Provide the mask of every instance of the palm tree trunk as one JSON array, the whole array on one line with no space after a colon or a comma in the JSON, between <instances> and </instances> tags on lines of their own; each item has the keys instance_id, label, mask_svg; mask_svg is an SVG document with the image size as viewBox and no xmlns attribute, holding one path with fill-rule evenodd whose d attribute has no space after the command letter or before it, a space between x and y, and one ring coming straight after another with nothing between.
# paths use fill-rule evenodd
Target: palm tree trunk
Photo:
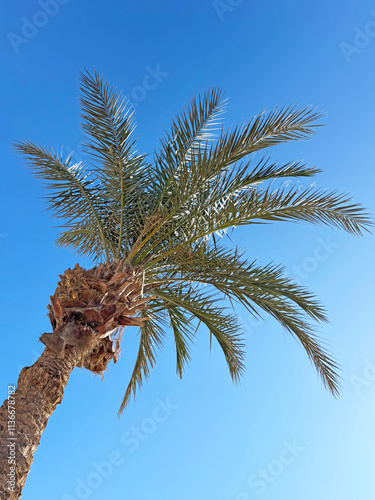
<instances>
[{"instance_id":1,"label":"palm tree trunk","mask_svg":"<svg viewBox=\"0 0 375 500\"><path fill-rule=\"evenodd\" d=\"M72 349L66 349L63 357L56 355L53 349L46 347L37 361L30 367L23 368L19 376L17 387L14 394L5 400L0 410L0 496L1 500L12 499L19 499L33 460L33 456L49 418L63 398L64 390L70 375L76 364L76 352Z\"/></svg>"},{"instance_id":2,"label":"palm tree trunk","mask_svg":"<svg viewBox=\"0 0 375 500\"><path fill-rule=\"evenodd\" d=\"M19 499L33 460L33 456L49 418L63 398L64 389L75 366L83 367L94 373L103 374L111 360L116 361L120 351L121 331L127 325L143 326L148 317L133 317L138 313L147 309L147 302L151 297L143 298L143 292L147 290L140 277L142 274L140 269L124 268L122 261L106 266L102 264L90 270L85 270L77 264L73 270L69 269L64 272L48 307L53 333L43 333L39 339L47 347L34 365L22 369L15 392L9 396L0 409L0 500ZM111 336L112 332L119 332L117 338Z\"/></svg>"}]
</instances>

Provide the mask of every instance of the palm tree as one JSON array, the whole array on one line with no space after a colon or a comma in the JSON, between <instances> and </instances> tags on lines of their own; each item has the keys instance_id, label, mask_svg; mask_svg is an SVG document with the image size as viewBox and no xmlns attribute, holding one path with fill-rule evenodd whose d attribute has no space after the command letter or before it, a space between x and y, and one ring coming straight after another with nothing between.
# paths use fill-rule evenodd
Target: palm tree
<instances>
[{"instance_id":1,"label":"palm tree","mask_svg":"<svg viewBox=\"0 0 375 500\"><path fill-rule=\"evenodd\" d=\"M272 221L295 221L336 226L358 236L370 225L369 218L365 211L348 196L314 187L289 184L291 178L310 178L320 171L300 162L278 164L265 157L256 161L253 153L278 144L311 137L321 115L313 109L288 107L261 113L249 122L225 131L220 124L226 103L221 90L213 89L193 99L187 109L177 116L152 157L136 151L133 116L121 95L95 72L80 75L83 128L87 138L88 163L73 163L71 155L66 160L56 151L25 141L16 142L16 150L23 155L36 176L46 182L48 207L62 222L62 231L56 240L59 246L72 248L80 254L91 258L95 267L87 271L78 265L64 272L47 308L53 331L39 337L46 347L34 365L21 370L15 395L16 407L16 458L14 466L14 497L19 498L43 431L51 414L62 400L64 389L75 366L103 375L109 362L118 360L123 327L130 325L139 326L139 348L133 372L122 401L120 415L156 362L156 350L162 347L166 330L170 327L176 346L176 370L181 377L190 357L190 347L201 323L220 345L234 382L239 382L244 369L244 347L239 321L224 300L241 304L253 315L270 314L300 342L328 390L335 396L339 394L338 367L321 346L314 332L314 323L327 320L324 309L311 293L285 276L281 266L246 260L244 253L230 245L225 237L234 227ZM10 498L8 451L5 445L1 450L0 498ZM3 445L9 436L8 420L11 402L9 398L0 409L0 432Z\"/></svg>"}]
</instances>

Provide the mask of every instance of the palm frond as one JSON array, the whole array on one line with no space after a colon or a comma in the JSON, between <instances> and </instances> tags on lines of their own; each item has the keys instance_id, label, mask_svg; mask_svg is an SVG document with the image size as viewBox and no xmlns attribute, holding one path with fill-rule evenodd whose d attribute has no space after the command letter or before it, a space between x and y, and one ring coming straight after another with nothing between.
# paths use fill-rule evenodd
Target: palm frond
<instances>
[{"instance_id":1,"label":"palm frond","mask_svg":"<svg viewBox=\"0 0 375 500\"><path fill-rule=\"evenodd\" d=\"M232 314L227 313L225 308L215 305L216 300L210 294L206 294L198 290L185 290L179 286L173 287L170 283L167 289L156 289L155 294L158 298L163 300L166 306L178 307L188 312L201 323L206 326L210 333L210 335L216 339L221 348L227 363L230 374L234 382L238 383L244 371L244 351L245 347L242 338L242 330L237 318Z\"/></svg>"},{"instance_id":2,"label":"palm frond","mask_svg":"<svg viewBox=\"0 0 375 500\"><path fill-rule=\"evenodd\" d=\"M322 378L324 383L334 395L338 394L339 388L338 384L337 365L321 347L312 327L303 315L307 315L315 321L327 321L324 309L311 293L285 276L283 267L274 265L260 266L254 262L250 263L242 259L242 255L235 251L217 247L210 248L201 247L180 252L171 258L162 276L159 269L160 285L165 280L166 288L182 286L185 282L209 285L231 300L242 304L254 316L261 316L261 311L271 315L281 323L287 331L299 340ZM150 275L153 270L147 270ZM154 284L159 282L154 278ZM210 293L210 289L205 293Z\"/></svg>"},{"instance_id":3,"label":"palm frond","mask_svg":"<svg viewBox=\"0 0 375 500\"><path fill-rule=\"evenodd\" d=\"M90 219L79 221L81 222L67 226L67 229L59 234L55 242L58 247L67 248L72 248L80 255L82 255L96 261L100 260L102 256L102 251L103 245L99 234L96 225L93 225Z\"/></svg>"},{"instance_id":4,"label":"palm frond","mask_svg":"<svg viewBox=\"0 0 375 500\"><path fill-rule=\"evenodd\" d=\"M319 172L316 168L308 166L300 162L291 162L283 165L272 163L267 159L263 159L249 172L249 162L244 165L230 171L226 171L212 181L209 177L206 181L201 172L197 174L193 169L189 174L191 183L186 178L179 192L180 199L178 204L175 197L173 200L174 204L173 211L169 211L166 217L162 219L155 236L152 240L152 244L147 246L138 258L139 262L149 252L153 252L161 243L167 239L176 241L175 235L180 233L185 241L189 239L188 233L184 229L185 224L190 220L194 226L196 218L200 218L204 221L206 212L208 213L212 210L218 214L226 205L228 201L238 196L241 191L253 189L263 182L290 177L309 177ZM193 177L197 182L191 181ZM223 231L219 229L215 232Z\"/></svg>"},{"instance_id":5,"label":"palm frond","mask_svg":"<svg viewBox=\"0 0 375 500\"><path fill-rule=\"evenodd\" d=\"M99 160L103 173L99 172L100 176L106 181L118 163L134 155L135 141L132 134L134 129L133 115L130 111L126 99L119 93L94 70L93 74L86 72L80 74L80 85L81 95L80 100L82 111L82 128L87 135L88 139L85 146L94 159Z\"/></svg>"},{"instance_id":6,"label":"palm frond","mask_svg":"<svg viewBox=\"0 0 375 500\"><path fill-rule=\"evenodd\" d=\"M180 226L189 237L185 243L191 243L219 231L225 230L238 226L275 221L308 222L317 225L325 225L331 227L337 227L355 235L362 235L363 231L367 231L372 222L368 213L348 195L335 191L331 192L311 187L303 189L283 186L272 191L270 187L265 190L255 189L245 190L218 202L217 193L212 189L212 198L207 198L204 204L198 204L187 212L184 219L180 221Z\"/></svg>"},{"instance_id":7,"label":"palm frond","mask_svg":"<svg viewBox=\"0 0 375 500\"><path fill-rule=\"evenodd\" d=\"M275 109L268 113L264 112L254 118L248 123L237 127L232 131L222 131L217 141L211 144L207 142L200 147L196 149L196 154L187 162L180 162L178 172L173 169L173 181L178 189L177 197L184 200L195 195L202 187L209 188L209 182L221 175L225 174L230 166L255 152L268 147L293 140L304 139L314 134L314 128L320 126L316 123L323 115L310 107L299 108L287 107L279 109ZM175 165L169 157L167 165ZM301 172L301 176L306 176L306 170ZM173 190L168 194L173 195ZM316 169L311 174L316 173ZM296 171L293 175L298 175Z\"/></svg>"},{"instance_id":8,"label":"palm frond","mask_svg":"<svg viewBox=\"0 0 375 500\"><path fill-rule=\"evenodd\" d=\"M165 321L160 310L155 309L153 312L151 308L141 316L149 318L140 329L140 339L138 352L130 381L129 382L122 401L118 414L120 416L129 402L132 395L135 397L137 389L141 388L144 379L148 379L150 375L150 370L154 367L156 360L156 350L162 347L164 339L163 325L165 325Z\"/></svg>"},{"instance_id":9,"label":"palm frond","mask_svg":"<svg viewBox=\"0 0 375 500\"><path fill-rule=\"evenodd\" d=\"M210 156L213 162L228 165L232 164L257 151L286 142L297 140L306 139L315 133L315 128L321 125L316 122L324 116L311 106L298 108L289 106L280 109L276 108L268 112L265 111L254 117L249 123L235 127L233 131L223 131L215 146L211 151Z\"/></svg>"},{"instance_id":10,"label":"palm frond","mask_svg":"<svg viewBox=\"0 0 375 500\"><path fill-rule=\"evenodd\" d=\"M178 190L178 171L184 166L188 165L199 152L207 147L216 138L216 133L221 127L220 119L225 110L226 101L221 89L214 88L192 99L187 109L183 110L172 120L171 129L161 141L160 148L155 155L155 170L154 174L155 180L154 191L159 193L159 202L165 196L169 197Z\"/></svg>"},{"instance_id":11,"label":"palm frond","mask_svg":"<svg viewBox=\"0 0 375 500\"><path fill-rule=\"evenodd\" d=\"M273 301L270 305L260 301L257 305L272 316L290 333L301 343L311 361L315 367L325 387L331 392L333 396L338 397L340 390L340 378L338 374L339 366L331 357L327 351L322 348L312 328L301 316L296 309L280 301L279 302Z\"/></svg>"},{"instance_id":12,"label":"palm frond","mask_svg":"<svg viewBox=\"0 0 375 500\"><path fill-rule=\"evenodd\" d=\"M178 375L182 378L185 367L191 360L190 345L193 341L196 329L193 328L192 324L193 316L187 317L186 313L181 308L177 307L167 306L166 309L169 315L170 321L170 325L173 331L174 338L176 349L176 368Z\"/></svg>"},{"instance_id":13,"label":"palm frond","mask_svg":"<svg viewBox=\"0 0 375 500\"><path fill-rule=\"evenodd\" d=\"M261 266L255 261L249 263L237 250L229 250L219 245L200 244L181 250L169 258L163 272L157 267L154 273L152 259L146 264L147 274L154 284L172 281L186 283L192 282L211 285L221 292L226 297L239 301L246 307L250 307L250 312L254 312L249 303L252 299L262 297L266 299L272 296L294 302L297 307L314 319L324 321L326 320L325 311L321 305L310 292L286 276L285 270L282 266L271 264Z\"/></svg>"},{"instance_id":14,"label":"palm frond","mask_svg":"<svg viewBox=\"0 0 375 500\"><path fill-rule=\"evenodd\" d=\"M104 197L110 201L112 216L116 218L116 233L111 234L117 249L116 258L120 257L125 249L124 240L133 230L130 221L134 216L139 198L143 196L150 182L150 178L145 161L145 155L139 155L136 151L136 142L133 136L135 126L132 113L125 98L112 86L107 82L94 70L93 76L87 72L80 75L81 102L83 123L82 127L88 138L85 147L95 161L95 172L102 185Z\"/></svg>"},{"instance_id":15,"label":"palm frond","mask_svg":"<svg viewBox=\"0 0 375 500\"><path fill-rule=\"evenodd\" d=\"M155 153L155 165L150 180L150 189L154 197L149 206L149 217L144 221L147 229L149 224L151 229L143 239L139 239L128 254L128 260L136 262L142 260L144 254L145 246L160 230L164 230L166 224L178 210L174 206L179 205L178 201L184 188L184 179L181 173L188 173L191 164L200 150L213 141L215 128L219 125L219 119L225 108L225 102L222 91L218 89L213 89L192 99L189 107L176 116L171 125L171 130L161 141L160 149Z\"/></svg>"},{"instance_id":16,"label":"palm frond","mask_svg":"<svg viewBox=\"0 0 375 500\"><path fill-rule=\"evenodd\" d=\"M45 186L51 194L47 196L47 209L53 212L53 216L66 220L62 227L69 229L73 225L77 231L79 224L83 222L98 234L95 239L96 246L90 249L96 256L104 253L107 260L114 254L111 242L108 237L108 233L105 229L102 211L102 193L95 179L86 169L82 163L71 164L71 156L64 160L61 155L52 150L34 144L29 141L17 141L14 148L24 156L35 177L43 180Z\"/></svg>"},{"instance_id":17,"label":"palm frond","mask_svg":"<svg viewBox=\"0 0 375 500\"><path fill-rule=\"evenodd\" d=\"M268 157L264 157L254 166L252 166L253 162L249 161L238 165L238 167L225 170L222 174L209 183L202 193L204 199L208 199L211 203L217 203L230 196L236 195L241 191L257 188L264 183L280 179L291 178L298 178L311 177L321 172L320 170L300 161L292 162L281 164L274 162Z\"/></svg>"}]
</instances>

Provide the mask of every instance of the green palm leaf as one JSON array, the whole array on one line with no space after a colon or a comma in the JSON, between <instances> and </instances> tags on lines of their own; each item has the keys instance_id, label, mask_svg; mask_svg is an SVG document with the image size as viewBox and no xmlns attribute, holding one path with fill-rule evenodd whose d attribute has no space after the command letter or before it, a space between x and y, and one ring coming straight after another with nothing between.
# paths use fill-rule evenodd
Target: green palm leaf
<instances>
[{"instance_id":1,"label":"green palm leaf","mask_svg":"<svg viewBox=\"0 0 375 500\"><path fill-rule=\"evenodd\" d=\"M137 212L137 203L142 196L149 183L149 175L146 168L144 155L138 155L135 148L136 142L133 136L134 128L133 113L131 113L125 98L119 93L94 70L93 76L86 72L80 75L81 102L83 123L82 127L88 138L84 146L95 162L95 171L101 183L106 200L110 203L111 214L115 219L115 229L112 235L117 251L115 257L119 258L126 249L125 239L131 240L132 226L130 221L134 219L134 212Z\"/></svg>"},{"instance_id":2,"label":"green palm leaf","mask_svg":"<svg viewBox=\"0 0 375 500\"><path fill-rule=\"evenodd\" d=\"M289 107L285 107L280 109L276 108L269 112L264 111L255 117L248 123L235 127L233 131L225 132L224 130L217 143L210 153L213 163L218 163L227 166L236 162L253 153L269 147L296 140L306 139L315 133L315 128L319 126L317 122L323 115L310 106L301 108Z\"/></svg>"},{"instance_id":3,"label":"green palm leaf","mask_svg":"<svg viewBox=\"0 0 375 500\"><path fill-rule=\"evenodd\" d=\"M244 346L242 338L242 331L238 319L234 315L227 313L225 308L215 305L216 300L212 295L196 290L187 290L179 286L174 287L170 285L166 290L158 289L154 292L158 298L163 300L167 308L169 305L181 308L189 313L207 327L211 336L215 337L222 350L228 365L231 377L235 382L239 382L241 376L244 370Z\"/></svg>"},{"instance_id":4,"label":"green palm leaf","mask_svg":"<svg viewBox=\"0 0 375 500\"><path fill-rule=\"evenodd\" d=\"M45 187L52 193L47 197L47 209L53 212L54 216L65 220L64 226L68 231L73 228L78 238L82 224L86 226L82 234L86 237L86 230L90 230L92 235L96 232L96 237L91 240L92 244L87 253L100 257L103 253L108 261L113 253L112 244L104 227L104 219L102 211L102 194L94 176L90 174L82 163L70 165L72 156L65 160L58 154L51 149L47 149L27 141L18 141L15 145L16 150L22 154L28 162L28 166L32 169L34 176L43 180Z\"/></svg>"},{"instance_id":5,"label":"green palm leaf","mask_svg":"<svg viewBox=\"0 0 375 500\"><path fill-rule=\"evenodd\" d=\"M191 360L190 344L192 343L194 338L196 329L194 329L192 323L194 316L187 316L186 312L180 307L169 306L167 310L170 320L170 325L173 331L176 349L176 368L178 375L182 378L185 367Z\"/></svg>"},{"instance_id":6,"label":"green palm leaf","mask_svg":"<svg viewBox=\"0 0 375 500\"><path fill-rule=\"evenodd\" d=\"M146 313L142 314L143 317L147 316L149 318L140 329L140 339L138 352L130 381L129 382L122 401L118 414L119 416L123 412L129 402L132 395L135 397L137 391L142 385L144 377L146 380L150 375L150 370L154 367L156 360L156 350L161 348L163 344L164 331L162 327L165 326L165 321L160 310L150 310Z\"/></svg>"}]
</instances>

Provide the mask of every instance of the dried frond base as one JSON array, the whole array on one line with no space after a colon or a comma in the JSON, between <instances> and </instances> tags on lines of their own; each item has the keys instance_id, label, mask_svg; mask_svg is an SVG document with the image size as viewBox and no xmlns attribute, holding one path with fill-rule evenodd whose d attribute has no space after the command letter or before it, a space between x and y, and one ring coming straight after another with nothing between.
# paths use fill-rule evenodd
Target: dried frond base
<instances>
[{"instance_id":1,"label":"dried frond base","mask_svg":"<svg viewBox=\"0 0 375 500\"><path fill-rule=\"evenodd\" d=\"M54 330L52 334L43 334L40 339L44 344L55 351L60 356L64 356L65 349L74 348L77 352L77 366L84 367L95 373L102 374L112 359L116 362L120 351L121 331L124 326L141 326L149 319L144 316L136 316L147 308L147 303L152 297L143 297L144 293L150 292L143 285L142 277L144 271L140 268L124 267L121 261L110 264L102 264L89 270L85 270L77 264L73 269L67 269L63 274L55 292L48 306L48 315ZM114 339L116 333L120 334Z\"/></svg>"}]
</instances>

